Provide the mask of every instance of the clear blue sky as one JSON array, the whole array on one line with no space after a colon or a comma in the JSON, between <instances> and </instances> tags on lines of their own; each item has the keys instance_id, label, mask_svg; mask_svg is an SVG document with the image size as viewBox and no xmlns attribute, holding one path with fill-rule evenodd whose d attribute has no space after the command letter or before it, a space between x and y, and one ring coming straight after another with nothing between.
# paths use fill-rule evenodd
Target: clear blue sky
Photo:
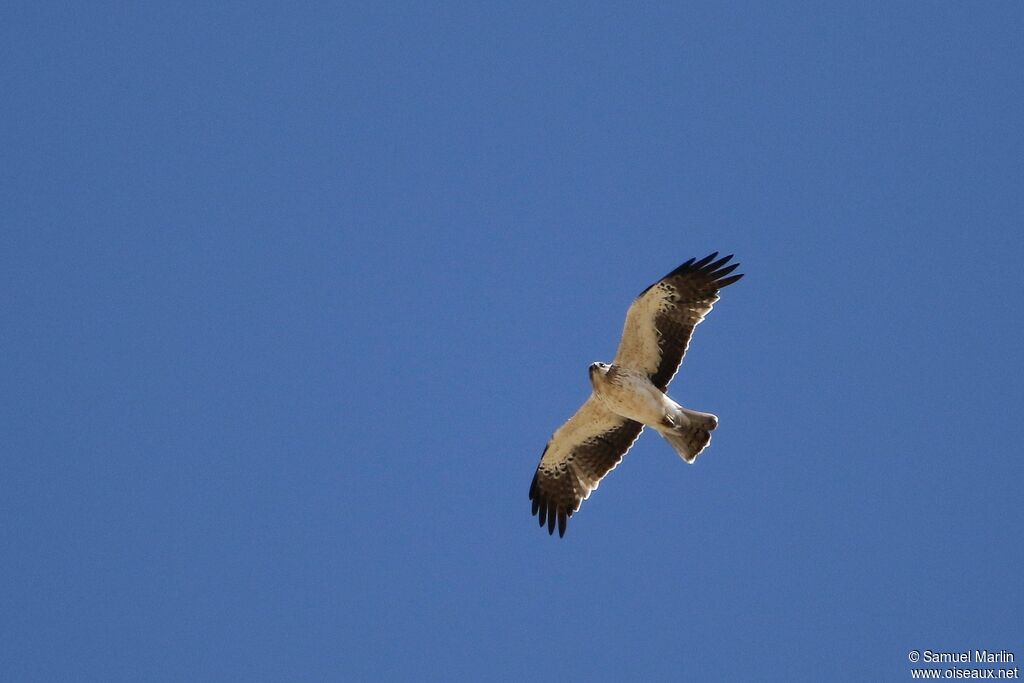
<instances>
[{"instance_id":1,"label":"clear blue sky","mask_svg":"<svg viewBox=\"0 0 1024 683\"><path fill-rule=\"evenodd\" d=\"M1022 347L1024 227L1024 8L1019 2L927 3L476 4L56 3L7 3L0 19L0 207L0 678L13 681L628 680L907 680L909 649L1008 649L1024 660ZM587 364L612 357L631 297L680 262L716 250L736 253L745 273L699 329L671 393L683 404L721 417L712 447L691 467L648 433L573 519L565 539L550 538L529 514L528 487L547 437L588 395Z\"/></svg>"}]
</instances>

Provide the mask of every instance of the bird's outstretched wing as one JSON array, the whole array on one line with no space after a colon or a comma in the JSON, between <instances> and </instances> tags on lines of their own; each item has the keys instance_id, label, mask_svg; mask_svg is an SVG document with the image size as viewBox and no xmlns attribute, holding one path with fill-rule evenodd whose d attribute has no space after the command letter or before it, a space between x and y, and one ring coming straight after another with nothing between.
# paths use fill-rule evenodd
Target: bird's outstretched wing
<instances>
[{"instance_id":1,"label":"bird's outstretched wing","mask_svg":"<svg viewBox=\"0 0 1024 683\"><path fill-rule=\"evenodd\" d=\"M620 462L642 431L643 425L610 412L592 395L572 417L555 432L545 449L530 488L533 515L538 515L540 526L548 525L549 534L553 534L557 522L560 537L564 536L567 520L598 486L602 478Z\"/></svg>"},{"instance_id":2,"label":"bird's outstretched wing","mask_svg":"<svg viewBox=\"0 0 1024 683\"><path fill-rule=\"evenodd\" d=\"M729 275L739 264L726 265L733 255L717 259L718 251L700 260L690 259L643 291L629 308L614 364L646 372L654 385L664 391L675 374L685 354L694 329L710 311L719 298L718 290L739 280L743 275Z\"/></svg>"}]
</instances>

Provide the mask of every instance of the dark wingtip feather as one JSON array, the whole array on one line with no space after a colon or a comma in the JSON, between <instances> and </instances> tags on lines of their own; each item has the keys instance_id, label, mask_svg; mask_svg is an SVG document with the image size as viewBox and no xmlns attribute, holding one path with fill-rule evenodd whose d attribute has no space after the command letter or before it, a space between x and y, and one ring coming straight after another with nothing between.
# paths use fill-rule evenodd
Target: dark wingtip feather
<instances>
[{"instance_id":1,"label":"dark wingtip feather","mask_svg":"<svg viewBox=\"0 0 1024 683\"><path fill-rule=\"evenodd\" d=\"M733 256L733 253L726 256L715 261L707 266L706 266L705 270L709 272L713 272L722 266L730 260Z\"/></svg>"},{"instance_id":2,"label":"dark wingtip feather","mask_svg":"<svg viewBox=\"0 0 1024 683\"><path fill-rule=\"evenodd\" d=\"M719 289L723 288L729 285L734 283L744 277L744 274L741 273L721 280L716 283Z\"/></svg>"},{"instance_id":3,"label":"dark wingtip feather","mask_svg":"<svg viewBox=\"0 0 1024 683\"><path fill-rule=\"evenodd\" d=\"M693 264L693 269L699 269L705 266L717 257L719 252L716 251L710 254L699 261Z\"/></svg>"},{"instance_id":4,"label":"dark wingtip feather","mask_svg":"<svg viewBox=\"0 0 1024 683\"><path fill-rule=\"evenodd\" d=\"M553 535L556 521L555 510L550 510L548 517L548 527L549 535Z\"/></svg>"},{"instance_id":5,"label":"dark wingtip feather","mask_svg":"<svg viewBox=\"0 0 1024 683\"><path fill-rule=\"evenodd\" d=\"M567 521L567 517L565 509L560 509L558 513L558 522L559 538L564 537Z\"/></svg>"},{"instance_id":6,"label":"dark wingtip feather","mask_svg":"<svg viewBox=\"0 0 1024 683\"><path fill-rule=\"evenodd\" d=\"M738 263L733 263L733 264L715 271L712 273L712 277L718 279L722 278L730 273L736 269L740 264Z\"/></svg>"},{"instance_id":7,"label":"dark wingtip feather","mask_svg":"<svg viewBox=\"0 0 1024 683\"><path fill-rule=\"evenodd\" d=\"M694 263L696 259L694 258L690 258L667 274L662 278L645 288L638 296L642 296L653 287L661 281L675 276L689 269Z\"/></svg>"}]
</instances>

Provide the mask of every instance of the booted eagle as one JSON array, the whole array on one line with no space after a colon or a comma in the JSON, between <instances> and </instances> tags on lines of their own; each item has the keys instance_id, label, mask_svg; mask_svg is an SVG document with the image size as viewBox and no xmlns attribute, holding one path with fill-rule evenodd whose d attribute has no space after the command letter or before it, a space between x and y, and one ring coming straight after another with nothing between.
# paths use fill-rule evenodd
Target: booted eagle
<instances>
[{"instance_id":1,"label":"booted eagle","mask_svg":"<svg viewBox=\"0 0 1024 683\"><path fill-rule=\"evenodd\" d=\"M661 434L685 461L691 464L709 443L718 422L717 416L682 408L665 393L684 356L694 329L719 301L719 290L739 280L743 274L729 275L739 264L726 265L733 255L718 258L718 251L698 261L692 258L643 291L628 309L622 337L613 363L594 362L588 369L593 392L578 411L553 434L545 449L529 490L533 513L552 535L557 524L560 537L565 533L567 521L612 469L616 467L647 425Z\"/></svg>"}]
</instances>

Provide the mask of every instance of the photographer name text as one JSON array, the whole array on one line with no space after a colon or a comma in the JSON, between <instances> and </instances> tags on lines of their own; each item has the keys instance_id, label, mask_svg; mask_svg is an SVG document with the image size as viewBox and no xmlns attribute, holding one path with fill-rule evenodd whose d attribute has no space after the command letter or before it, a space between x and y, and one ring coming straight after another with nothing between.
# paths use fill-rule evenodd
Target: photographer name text
<instances>
[{"instance_id":1,"label":"photographer name text","mask_svg":"<svg viewBox=\"0 0 1024 683\"><path fill-rule=\"evenodd\" d=\"M1002 663L1015 661L1014 653L1004 650L995 651L981 650L969 650L954 652L941 652L929 650L921 651L920 659L921 663Z\"/></svg>"}]
</instances>

